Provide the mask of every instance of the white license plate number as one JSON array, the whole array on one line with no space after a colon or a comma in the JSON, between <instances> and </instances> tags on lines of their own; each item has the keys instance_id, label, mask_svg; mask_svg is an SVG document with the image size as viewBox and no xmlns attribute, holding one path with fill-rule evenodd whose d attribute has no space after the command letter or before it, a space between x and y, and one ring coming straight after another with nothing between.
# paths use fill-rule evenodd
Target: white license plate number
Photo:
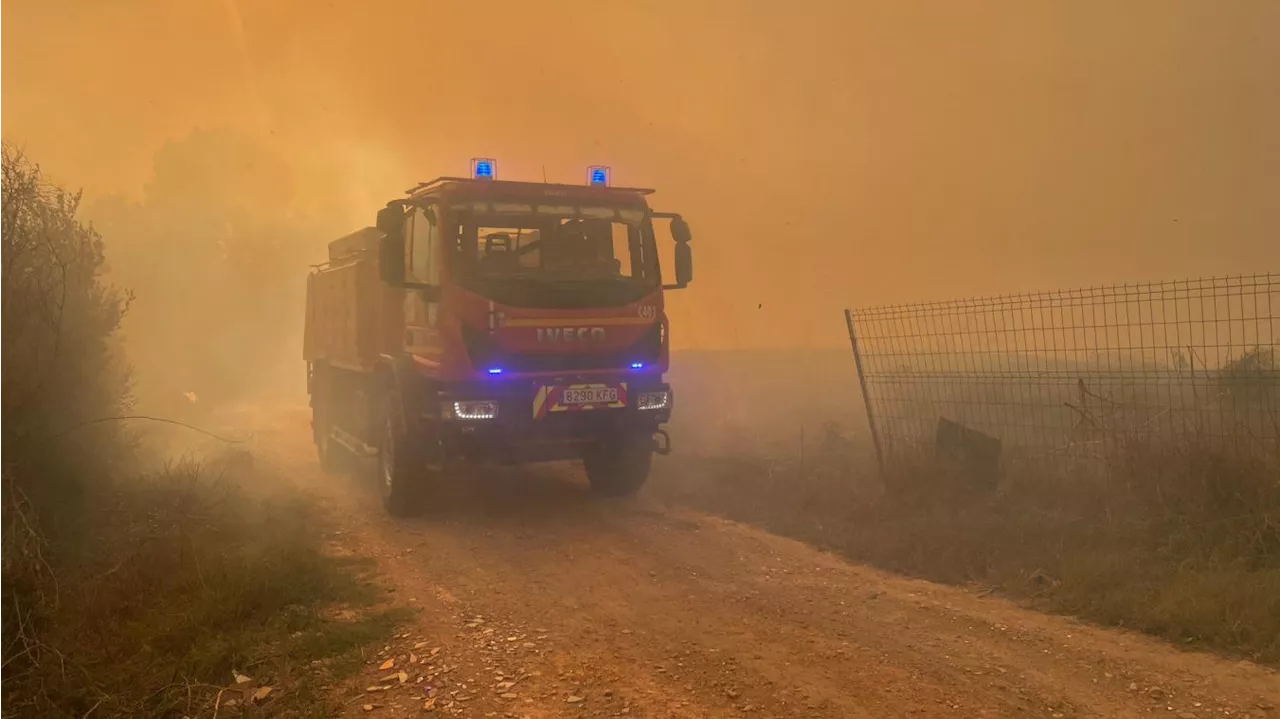
<instances>
[{"instance_id":1,"label":"white license plate number","mask_svg":"<svg viewBox=\"0 0 1280 719\"><path fill-rule=\"evenodd\" d=\"M618 389L610 387L597 387L595 388L566 388L563 393L563 403L569 405L579 405L603 403L616 403L618 399Z\"/></svg>"}]
</instances>

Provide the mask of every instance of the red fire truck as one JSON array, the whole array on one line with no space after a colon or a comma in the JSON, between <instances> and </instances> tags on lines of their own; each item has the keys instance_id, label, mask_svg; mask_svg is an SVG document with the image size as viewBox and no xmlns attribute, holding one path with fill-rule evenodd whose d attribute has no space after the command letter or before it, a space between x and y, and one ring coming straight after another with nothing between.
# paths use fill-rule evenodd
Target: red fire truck
<instances>
[{"instance_id":1,"label":"red fire truck","mask_svg":"<svg viewBox=\"0 0 1280 719\"><path fill-rule=\"evenodd\" d=\"M603 495L630 495L647 479L653 454L670 452L670 440L662 428L672 412L673 392L663 378L669 363L669 321L664 309L664 291L685 288L693 279L688 224L678 214L653 212L645 201L651 190L610 186L608 168L590 168L585 185L501 181L492 160L475 160L468 178L445 177L422 183L378 212L376 224L329 243L329 259L308 276L304 346L315 440L322 465L331 472L349 469L358 458L375 459L377 480L386 510L397 515L411 512L431 487L469 462L516 463L581 459L592 488ZM669 227L674 278L665 281L655 226Z\"/></svg>"}]
</instances>

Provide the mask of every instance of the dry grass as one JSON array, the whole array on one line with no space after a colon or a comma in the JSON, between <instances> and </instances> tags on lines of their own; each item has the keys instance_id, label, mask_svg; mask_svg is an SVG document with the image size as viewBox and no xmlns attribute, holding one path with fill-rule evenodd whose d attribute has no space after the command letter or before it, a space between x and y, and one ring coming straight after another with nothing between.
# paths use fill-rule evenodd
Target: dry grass
<instances>
[{"instance_id":1,"label":"dry grass","mask_svg":"<svg viewBox=\"0 0 1280 719\"><path fill-rule=\"evenodd\" d=\"M97 493L91 509L78 517L84 531L57 533L58 544L47 548L54 559L38 577L29 577L23 592L5 593L15 609L16 627L6 627L4 700L6 716L210 716L222 692L222 716L229 716L226 700L240 695L222 691L233 683L233 670L253 677L256 686L273 686L269 713L323 711L323 685L343 672L353 652L386 631L396 615L375 609L379 595L350 562L321 555L321 525L304 501L244 489L269 479L255 475L250 456L233 455L211 463L182 462L150 476ZM334 605L367 607L358 620L343 622L325 618Z\"/></svg>"},{"instance_id":2,"label":"dry grass","mask_svg":"<svg viewBox=\"0 0 1280 719\"><path fill-rule=\"evenodd\" d=\"M659 473L652 487L660 496L761 526L841 553L855 560L935 581L991 587L1040 608L1146 632L1186 645L1193 645L1280 665L1280 467L1262 459L1238 459L1217 450L1184 445L1128 447L1110 475L1082 476L1068 482L1021 473L992 496L969 496L955 489L950 473L924 462L915 472L914 492L886 495L865 452L846 449L811 450L802 467L798 457L772 460L720 457L673 459L670 472Z\"/></svg>"},{"instance_id":3,"label":"dry grass","mask_svg":"<svg viewBox=\"0 0 1280 719\"><path fill-rule=\"evenodd\" d=\"M353 567L322 555L319 528L307 505L293 496L244 490L264 484L247 454L226 454L202 466L188 461L140 478L137 442L112 417L130 413L131 394L116 334L130 297L104 283L105 246L98 232L78 219L79 197L47 181L35 165L6 143L3 155L3 203L0 266L3 270L3 513L3 711L5 716L56 717L121 716L230 716L242 710L228 705L241 692L225 691L235 669L274 689L247 714L316 715L325 711L321 685L344 667L341 659L384 629L396 617L371 608L358 621L340 622L324 618L333 605L370 605L377 597Z\"/></svg>"}]
</instances>

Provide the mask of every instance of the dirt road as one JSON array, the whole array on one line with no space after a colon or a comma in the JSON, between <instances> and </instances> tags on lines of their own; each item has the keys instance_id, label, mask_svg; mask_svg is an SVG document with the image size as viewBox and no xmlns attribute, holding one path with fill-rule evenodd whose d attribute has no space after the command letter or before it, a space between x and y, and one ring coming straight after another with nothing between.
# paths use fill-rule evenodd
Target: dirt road
<instances>
[{"instance_id":1,"label":"dirt road","mask_svg":"<svg viewBox=\"0 0 1280 719\"><path fill-rule=\"evenodd\" d=\"M367 670L340 694L350 716L397 716L450 715L474 717L1168 717L1280 717L1280 674L1250 664L1180 651L1150 639L1023 610L1003 600L907 579L848 563L799 543L648 499L611 503L592 499L576 471L560 467L530 471L477 473L418 519L396 521L382 513L373 487L321 475L308 441L306 410L272 410L260 415L257 444L260 457L316 493L333 517L334 550L370 556L400 602L420 609L414 624L372 651ZM388 676L389 691L366 691Z\"/></svg>"}]
</instances>

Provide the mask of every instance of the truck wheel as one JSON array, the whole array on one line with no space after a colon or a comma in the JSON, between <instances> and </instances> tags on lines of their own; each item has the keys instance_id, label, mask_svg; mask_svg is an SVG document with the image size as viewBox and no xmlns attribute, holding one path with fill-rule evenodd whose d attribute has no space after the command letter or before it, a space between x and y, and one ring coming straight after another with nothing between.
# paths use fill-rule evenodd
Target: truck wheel
<instances>
[{"instance_id":1,"label":"truck wheel","mask_svg":"<svg viewBox=\"0 0 1280 719\"><path fill-rule=\"evenodd\" d=\"M584 457L584 467L593 491L604 497L622 497L634 495L646 481L650 471L653 453L651 438L644 436L628 436L605 439L592 446Z\"/></svg>"},{"instance_id":2,"label":"truck wheel","mask_svg":"<svg viewBox=\"0 0 1280 719\"><path fill-rule=\"evenodd\" d=\"M413 514L418 507L425 478L426 468L421 453L413 442L409 442L389 411L383 413L378 450L377 472L376 476L383 505L387 512L393 516L402 517Z\"/></svg>"}]
</instances>

